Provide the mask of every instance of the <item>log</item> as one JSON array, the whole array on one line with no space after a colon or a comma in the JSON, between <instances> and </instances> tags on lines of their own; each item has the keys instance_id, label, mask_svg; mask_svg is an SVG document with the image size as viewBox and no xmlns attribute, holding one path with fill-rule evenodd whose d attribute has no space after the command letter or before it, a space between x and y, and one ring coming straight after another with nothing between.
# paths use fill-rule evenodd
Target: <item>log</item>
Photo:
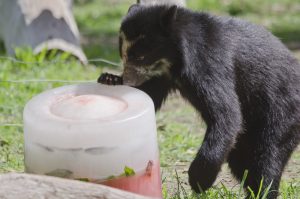
<instances>
[{"instance_id":1,"label":"log","mask_svg":"<svg viewBox=\"0 0 300 199\"><path fill-rule=\"evenodd\" d=\"M102 185L60 178L55 177L18 173L9 173L0 175L0 199L45 199L43 198L51 199L116 199L151 199L151 198L127 192L113 188Z\"/></svg>"}]
</instances>

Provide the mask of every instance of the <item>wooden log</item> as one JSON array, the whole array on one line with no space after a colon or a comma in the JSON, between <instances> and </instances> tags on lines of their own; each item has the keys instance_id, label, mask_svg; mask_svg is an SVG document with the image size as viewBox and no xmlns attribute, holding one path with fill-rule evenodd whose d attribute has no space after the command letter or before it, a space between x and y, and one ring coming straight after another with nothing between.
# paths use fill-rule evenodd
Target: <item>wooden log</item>
<instances>
[{"instance_id":1,"label":"wooden log","mask_svg":"<svg viewBox=\"0 0 300 199\"><path fill-rule=\"evenodd\" d=\"M73 180L47 176L33 175L29 174L17 173L9 173L0 175L0 199L45 199L43 198L51 199L151 199L151 198L127 192L113 188L102 185L95 184Z\"/></svg>"}]
</instances>

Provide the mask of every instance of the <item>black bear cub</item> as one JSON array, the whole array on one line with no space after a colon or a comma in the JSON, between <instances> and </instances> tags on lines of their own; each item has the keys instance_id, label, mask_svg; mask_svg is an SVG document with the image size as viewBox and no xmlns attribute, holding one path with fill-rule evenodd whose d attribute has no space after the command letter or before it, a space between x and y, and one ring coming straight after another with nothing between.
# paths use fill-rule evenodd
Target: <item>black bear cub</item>
<instances>
[{"instance_id":1,"label":"black bear cub","mask_svg":"<svg viewBox=\"0 0 300 199\"><path fill-rule=\"evenodd\" d=\"M119 43L120 54L124 65L124 71L122 77L109 74L103 74L99 77L98 82L112 85L123 84L136 87L146 92L153 100L157 111L169 93L177 89L200 113L207 125L206 133L202 144L188 171L190 184L193 190L197 192L205 191L212 186L223 163L227 161L233 174L237 179L241 180L245 170L249 171L245 184L257 193L263 178L263 189L272 184L268 198L276 198L282 173L287 162L300 140L300 65L287 48L276 38L262 27L240 20L227 17L218 17L205 13L192 11L174 6L160 6L144 7L140 5L134 5L129 10L121 25Z\"/></svg>"}]
</instances>

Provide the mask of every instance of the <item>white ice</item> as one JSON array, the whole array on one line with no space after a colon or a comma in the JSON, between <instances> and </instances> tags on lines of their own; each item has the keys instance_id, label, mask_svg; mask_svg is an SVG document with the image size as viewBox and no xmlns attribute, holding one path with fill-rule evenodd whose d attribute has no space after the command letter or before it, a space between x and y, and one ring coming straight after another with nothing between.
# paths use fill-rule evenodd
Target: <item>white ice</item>
<instances>
[{"instance_id":1,"label":"white ice","mask_svg":"<svg viewBox=\"0 0 300 199\"><path fill-rule=\"evenodd\" d=\"M88 95L82 95L69 97L58 102L52 105L51 109L52 113L58 116L70 119L104 119L119 113L125 110L127 106L127 103L119 99L107 96L90 94Z\"/></svg>"}]
</instances>

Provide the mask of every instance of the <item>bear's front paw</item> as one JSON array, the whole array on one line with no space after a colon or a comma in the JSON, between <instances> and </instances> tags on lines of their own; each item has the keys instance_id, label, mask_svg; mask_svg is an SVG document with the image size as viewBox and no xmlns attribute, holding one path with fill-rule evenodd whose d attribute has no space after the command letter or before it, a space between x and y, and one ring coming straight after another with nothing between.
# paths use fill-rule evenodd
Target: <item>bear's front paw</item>
<instances>
[{"instance_id":1,"label":"bear's front paw","mask_svg":"<svg viewBox=\"0 0 300 199\"><path fill-rule=\"evenodd\" d=\"M115 75L107 73L103 73L98 79L97 82L100 83L108 85L121 85L123 84L123 80L122 77Z\"/></svg>"},{"instance_id":2,"label":"bear's front paw","mask_svg":"<svg viewBox=\"0 0 300 199\"><path fill-rule=\"evenodd\" d=\"M189 183L192 189L197 193L201 193L205 191L212 186L217 176L219 170L218 166L214 166L208 163L207 161L199 159L195 159L192 163L188 171L189 179Z\"/></svg>"}]
</instances>

